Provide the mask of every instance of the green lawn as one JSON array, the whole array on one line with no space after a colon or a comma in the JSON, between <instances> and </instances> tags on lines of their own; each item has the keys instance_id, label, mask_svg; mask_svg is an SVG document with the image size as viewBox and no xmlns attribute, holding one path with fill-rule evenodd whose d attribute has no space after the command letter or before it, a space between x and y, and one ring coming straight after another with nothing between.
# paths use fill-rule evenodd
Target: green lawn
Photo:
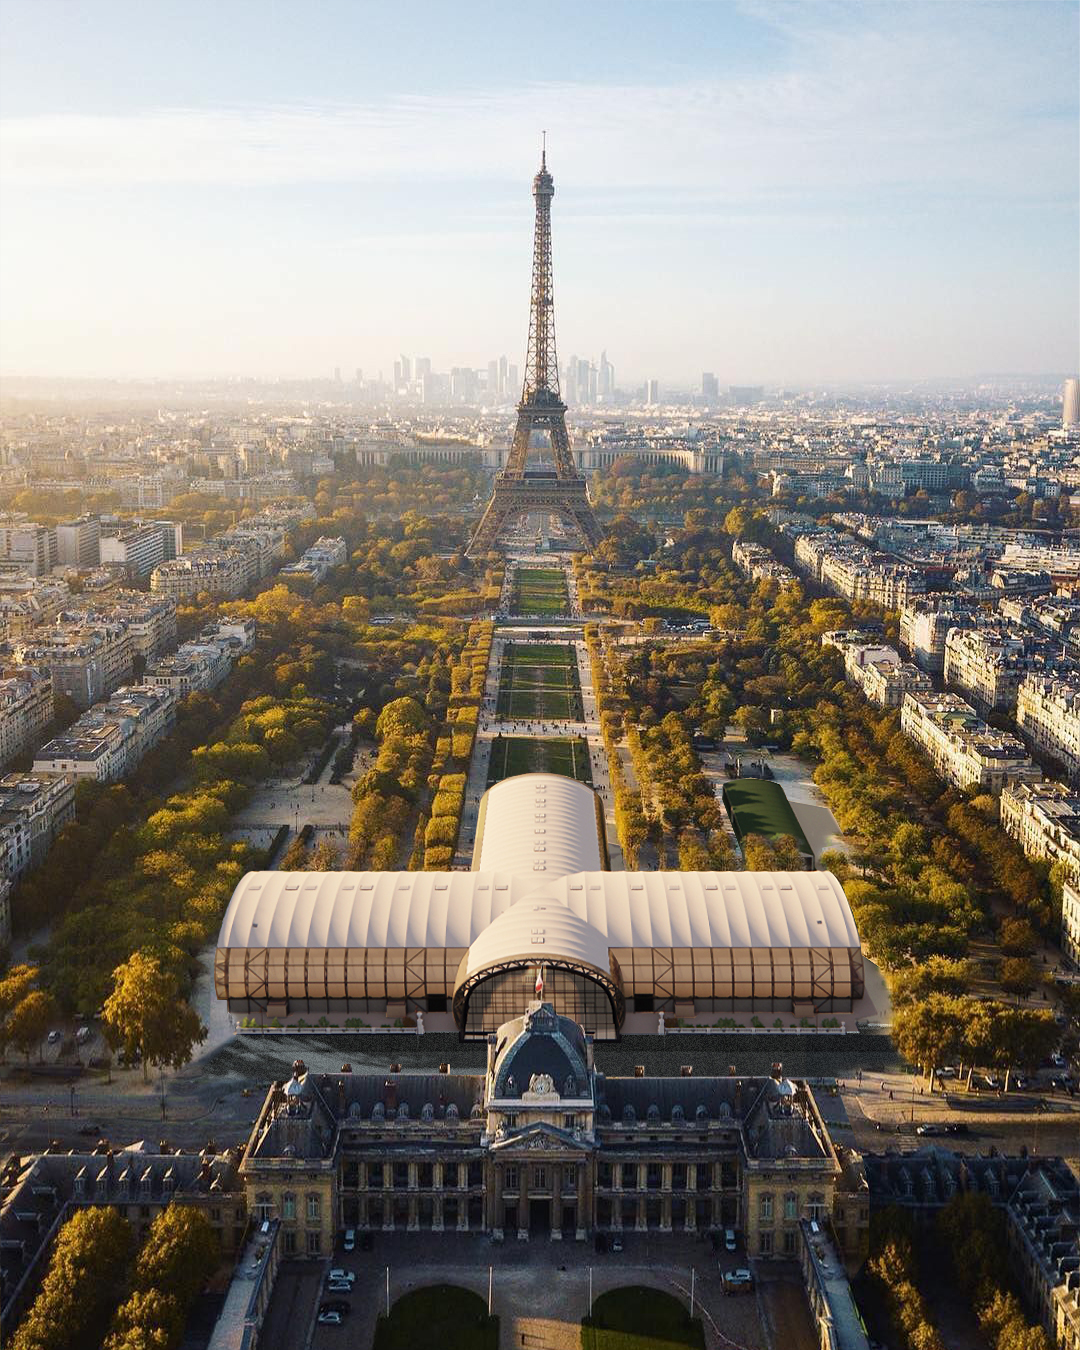
<instances>
[{"instance_id":1,"label":"green lawn","mask_svg":"<svg viewBox=\"0 0 1080 1350\"><path fill-rule=\"evenodd\" d=\"M508 643L504 653L501 668L497 708L498 716L528 719L580 719L583 714L580 684L574 649L570 644L540 644Z\"/></svg>"},{"instance_id":2,"label":"green lawn","mask_svg":"<svg viewBox=\"0 0 1080 1350\"><path fill-rule=\"evenodd\" d=\"M700 1319L690 1320L688 1309L679 1299L662 1291L637 1287L626 1287L603 1294L594 1300L592 1317L582 1322L581 1341L582 1350L664 1350L689 1347L693 1350L704 1350L705 1344L703 1325Z\"/></svg>"},{"instance_id":3,"label":"green lawn","mask_svg":"<svg viewBox=\"0 0 1080 1350\"><path fill-rule=\"evenodd\" d=\"M561 569L528 568L516 570L512 595L513 610L520 615L564 614L569 610L569 600L565 575Z\"/></svg>"},{"instance_id":4,"label":"green lawn","mask_svg":"<svg viewBox=\"0 0 1080 1350\"><path fill-rule=\"evenodd\" d=\"M587 744L583 738L496 737L492 744L487 783L489 787L503 779L526 773L541 772L560 774L592 785Z\"/></svg>"},{"instance_id":5,"label":"green lawn","mask_svg":"<svg viewBox=\"0 0 1080 1350\"><path fill-rule=\"evenodd\" d=\"M486 1301L476 1293L445 1284L421 1288L405 1295L392 1305L389 1320L383 1313L378 1316L372 1350L498 1350L499 1318L488 1319Z\"/></svg>"}]
</instances>

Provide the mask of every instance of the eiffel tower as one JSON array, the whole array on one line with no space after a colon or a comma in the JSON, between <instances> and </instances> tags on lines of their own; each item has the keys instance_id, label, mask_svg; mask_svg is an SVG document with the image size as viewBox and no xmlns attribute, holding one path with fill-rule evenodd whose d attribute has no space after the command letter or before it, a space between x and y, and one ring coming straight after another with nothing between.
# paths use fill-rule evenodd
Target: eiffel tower
<instances>
[{"instance_id":1,"label":"eiffel tower","mask_svg":"<svg viewBox=\"0 0 1080 1350\"><path fill-rule=\"evenodd\" d=\"M496 474L493 494L467 550L468 557L494 550L504 529L518 518L533 512L559 516L573 530L582 549L591 550L603 536L593 512L584 479L577 471L571 453L565 419L566 405L561 401L555 335L551 246L551 201L554 194L553 180L546 166L546 144L539 171L532 182L536 208L529 332L524 381L513 441L505 468ZM549 437L554 467L527 467L533 432Z\"/></svg>"}]
</instances>

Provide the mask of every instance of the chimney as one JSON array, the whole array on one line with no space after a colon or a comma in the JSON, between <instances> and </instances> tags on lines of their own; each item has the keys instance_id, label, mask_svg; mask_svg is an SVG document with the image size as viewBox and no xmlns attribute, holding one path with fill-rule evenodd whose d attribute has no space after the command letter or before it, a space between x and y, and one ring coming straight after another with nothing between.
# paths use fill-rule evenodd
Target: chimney
<instances>
[{"instance_id":1,"label":"chimney","mask_svg":"<svg viewBox=\"0 0 1080 1350\"><path fill-rule=\"evenodd\" d=\"M774 1062L771 1067L771 1077L778 1082L783 1078L783 1067L781 1062Z\"/></svg>"},{"instance_id":2,"label":"chimney","mask_svg":"<svg viewBox=\"0 0 1080 1350\"><path fill-rule=\"evenodd\" d=\"M736 1077L736 1065L729 1065L727 1069L727 1073L729 1077Z\"/></svg>"},{"instance_id":3,"label":"chimney","mask_svg":"<svg viewBox=\"0 0 1080 1350\"><path fill-rule=\"evenodd\" d=\"M643 1078L645 1075L645 1065L634 1065L634 1076L637 1078Z\"/></svg>"},{"instance_id":4,"label":"chimney","mask_svg":"<svg viewBox=\"0 0 1080 1350\"><path fill-rule=\"evenodd\" d=\"M685 1078L693 1076L693 1065L680 1065L680 1076Z\"/></svg>"}]
</instances>

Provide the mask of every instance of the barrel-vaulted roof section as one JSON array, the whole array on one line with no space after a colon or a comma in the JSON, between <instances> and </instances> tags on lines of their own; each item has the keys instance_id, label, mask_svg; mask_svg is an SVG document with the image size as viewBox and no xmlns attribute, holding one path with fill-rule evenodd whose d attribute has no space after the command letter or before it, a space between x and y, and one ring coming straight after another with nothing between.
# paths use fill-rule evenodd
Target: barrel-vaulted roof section
<instances>
[{"instance_id":1,"label":"barrel-vaulted roof section","mask_svg":"<svg viewBox=\"0 0 1080 1350\"><path fill-rule=\"evenodd\" d=\"M495 919L517 904L562 904L603 936L609 947L794 948L816 947L859 948L858 932L843 888L830 872L690 872L622 873L587 871L560 877L493 871L468 872L361 873L251 872L241 879L226 911L217 945L222 948L470 947ZM545 943L547 955L559 954Z\"/></svg>"},{"instance_id":2,"label":"barrel-vaulted roof section","mask_svg":"<svg viewBox=\"0 0 1080 1350\"><path fill-rule=\"evenodd\" d=\"M607 975L610 968L609 944L603 934L589 924L561 901L539 898L524 901L507 908L479 935L469 949L465 972L466 976L496 963L518 957L529 957L541 964L547 957L588 964Z\"/></svg>"},{"instance_id":3,"label":"barrel-vaulted roof section","mask_svg":"<svg viewBox=\"0 0 1080 1350\"><path fill-rule=\"evenodd\" d=\"M513 776L488 789L482 800L473 864L476 871L530 873L538 860L543 860L543 870L552 877L605 868L604 848L599 837L600 819L594 789L562 774L526 773Z\"/></svg>"}]
</instances>

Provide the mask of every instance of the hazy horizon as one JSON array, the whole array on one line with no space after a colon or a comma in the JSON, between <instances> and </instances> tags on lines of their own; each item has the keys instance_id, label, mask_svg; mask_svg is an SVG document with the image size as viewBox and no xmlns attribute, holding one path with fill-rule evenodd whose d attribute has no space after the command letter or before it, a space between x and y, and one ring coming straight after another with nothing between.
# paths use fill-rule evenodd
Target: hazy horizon
<instances>
[{"instance_id":1,"label":"hazy horizon","mask_svg":"<svg viewBox=\"0 0 1080 1350\"><path fill-rule=\"evenodd\" d=\"M608 352L624 389L651 377L685 388L705 368L726 383L828 385L975 378L983 371L1038 378L1079 367L1077 6L1062 4L628 4L545 7L542 43L530 13L416 2L404 16L388 7L98 3L88 8L8 0L0 14L0 368L6 378L323 379L334 370L389 376L396 353L429 356L437 369L524 358L532 227L531 182L544 126L555 183L553 238L560 359Z\"/></svg>"}]
</instances>

